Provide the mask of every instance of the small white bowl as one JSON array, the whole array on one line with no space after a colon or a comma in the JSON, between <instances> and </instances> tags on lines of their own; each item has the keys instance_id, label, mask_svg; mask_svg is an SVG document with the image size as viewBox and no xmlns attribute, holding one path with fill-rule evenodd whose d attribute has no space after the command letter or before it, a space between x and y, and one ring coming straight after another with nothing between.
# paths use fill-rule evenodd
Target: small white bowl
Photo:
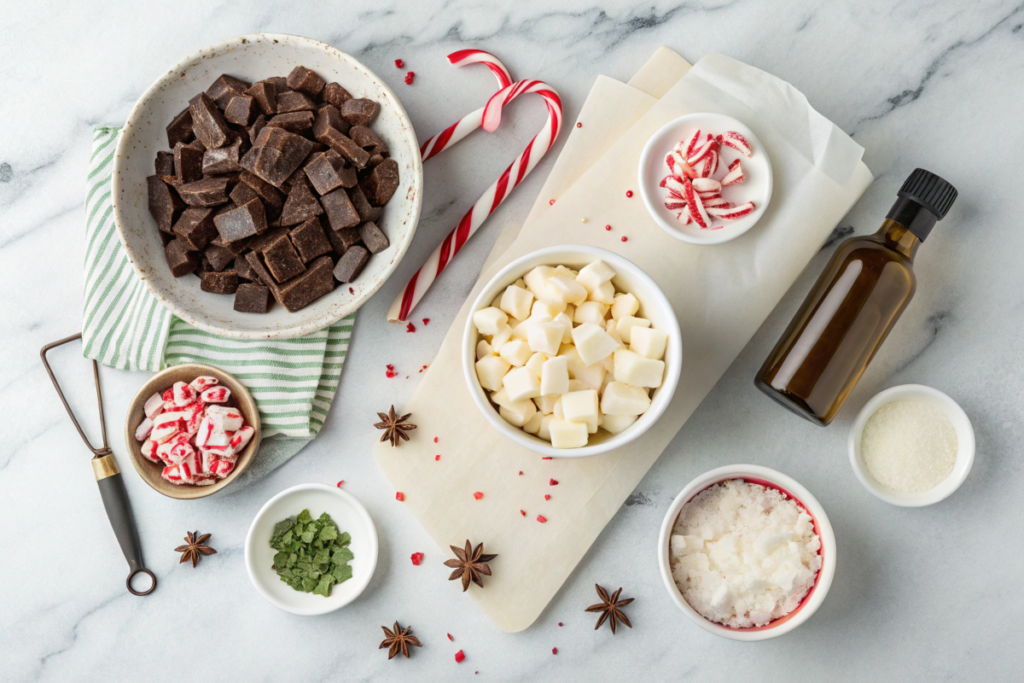
<instances>
[{"instance_id":1,"label":"small white bowl","mask_svg":"<svg viewBox=\"0 0 1024 683\"><path fill-rule=\"evenodd\" d=\"M715 245L734 239L751 229L763 215L771 199L773 187L772 167L764 146L753 132L743 123L726 115L706 112L686 115L668 123L652 136L643 149L639 164L639 189L645 205L653 218L663 230L674 238L696 245ZM679 141L688 139L697 128L706 133L720 134L730 130L741 133L751 145L753 152L749 159L731 148L723 147L717 176L721 177L731 161L739 157L745 177L744 183L724 188L723 198L741 203L752 200L756 207L750 214L733 221L717 221L711 229L701 229L695 222L685 225L676 218L676 212L664 207L668 191L658 185L669 172L665 159Z\"/></svg>"},{"instance_id":2,"label":"small white bowl","mask_svg":"<svg viewBox=\"0 0 1024 683\"><path fill-rule=\"evenodd\" d=\"M740 464L721 467L705 473L691 481L673 501L662 523L658 545L658 561L664 583L673 601L691 620L706 631L728 639L748 642L764 640L784 635L806 621L822 604L832 583L836 566L836 543L834 533L824 509L810 492L790 477L766 467ZM718 483L736 478L778 489L795 501L812 517L815 531L820 539L822 564L813 586L794 611L761 627L733 628L708 620L697 612L686 600L676 585L671 572L669 544L673 529L683 506L700 492Z\"/></svg>"},{"instance_id":3,"label":"small white bowl","mask_svg":"<svg viewBox=\"0 0 1024 683\"><path fill-rule=\"evenodd\" d=\"M321 484L303 484L286 489L269 500L258 512L248 532L245 543L245 563L250 578L259 593L273 605L287 612L303 616L324 614L337 610L355 600L367 586L374 572L378 556L378 539L372 519L362 504L353 496L340 489ZM293 517L307 508L315 519L327 511L341 532L348 532L352 539L350 547L355 557L350 563L353 570L352 578L334 586L330 597L297 591L283 582L272 567L276 552L269 544L275 524L289 517Z\"/></svg>"},{"instance_id":4,"label":"small white bowl","mask_svg":"<svg viewBox=\"0 0 1024 683\"><path fill-rule=\"evenodd\" d=\"M236 339L284 339L305 335L325 327L355 311L381 287L401 261L412 240L420 214L422 194L422 164L413 125L395 94L382 80L354 57L322 42L298 36L259 33L231 38L189 55L161 75L138 100L118 138L113 164L112 195L113 213L125 254L138 276L158 300L179 318L205 331ZM147 176L153 175L155 154L168 148L165 127L197 93L204 91L223 73L252 81L286 75L297 65L307 66L329 82L337 81L355 96L376 100L382 108L371 126L386 142L401 171L398 189L378 222L390 240L389 248L373 256L355 282L337 285L334 291L293 314L278 305L265 314L240 313L233 309L233 297L202 292L199 278L191 276L176 278L170 273L155 220L148 211Z\"/></svg>"},{"instance_id":5,"label":"small white bowl","mask_svg":"<svg viewBox=\"0 0 1024 683\"><path fill-rule=\"evenodd\" d=\"M975 453L975 438L972 425L967 415L954 400L942 392L924 385L909 384L889 388L874 396L862 409L852 427L849 439L849 457L855 474L862 485L877 498L894 505L906 507L921 507L939 502L957 490L967 477L973 465ZM861 454L861 440L864 427L870 417L883 405L900 400L918 400L927 402L941 409L949 419L957 436L957 453L953 468L947 477L935 487L927 491L911 493L896 491L885 486L874 479L868 471Z\"/></svg>"},{"instance_id":6,"label":"small white bowl","mask_svg":"<svg viewBox=\"0 0 1024 683\"><path fill-rule=\"evenodd\" d=\"M671 400L679 380L683 353L679 324L671 304L653 279L632 262L610 251L586 245L563 245L538 250L513 261L491 279L474 302L467 320L463 341L463 368L471 395L487 420L500 432L520 445L544 456L567 458L586 457L610 451L632 441L648 430L662 414ZM651 320L653 327L668 332L668 343L664 359L666 365L663 383L653 394L650 407L636 422L617 436L601 430L591 436L587 446L574 449L561 449L506 422L491 403L486 392L479 383L475 368L478 333L472 321L472 312L485 308L508 286L539 265L563 265L576 269L598 260L604 260L618 274L612 280L618 290L632 293L640 303L638 315Z\"/></svg>"}]
</instances>

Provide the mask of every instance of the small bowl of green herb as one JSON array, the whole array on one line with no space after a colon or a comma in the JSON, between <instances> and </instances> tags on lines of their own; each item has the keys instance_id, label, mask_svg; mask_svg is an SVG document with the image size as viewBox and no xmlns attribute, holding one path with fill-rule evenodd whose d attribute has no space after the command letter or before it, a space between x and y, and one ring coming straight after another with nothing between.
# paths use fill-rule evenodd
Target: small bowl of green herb
<instances>
[{"instance_id":1,"label":"small bowl of green herb","mask_svg":"<svg viewBox=\"0 0 1024 683\"><path fill-rule=\"evenodd\" d=\"M375 526L367 511L357 499L340 489L320 484L304 484L287 489L270 499L256 515L245 540L245 560L249 576L258 592L272 604L285 611L304 616L328 613L349 604L361 594L368 584L375 569L378 553L378 543Z\"/></svg>"}]
</instances>

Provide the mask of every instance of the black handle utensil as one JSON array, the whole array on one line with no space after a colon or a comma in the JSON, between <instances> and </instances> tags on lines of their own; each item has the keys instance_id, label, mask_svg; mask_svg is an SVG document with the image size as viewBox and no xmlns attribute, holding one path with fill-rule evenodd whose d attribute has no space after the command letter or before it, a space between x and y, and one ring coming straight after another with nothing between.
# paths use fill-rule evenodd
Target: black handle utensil
<instances>
[{"instance_id":1,"label":"black handle utensil","mask_svg":"<svg viewBox=\"0 0 1024 683\"><path fill-rule=\"evenodd\" d=\"M83 440L94 456L91 462L107 515L116 537L130 568L126 583L129 592L137 596L149 595L156 588L157 580L154 574L144 566L138 532L123 480L112 451L108 446L99 376L98 363L93 359L93 365L102 437L102 447L96 448L91 445L68 403L46 358L46 353L51 349L81 338L80 333L42 347L40 354L44 365L66 410ZM140 573L150 576L152 584L146 591L137 591L132 586L132 580Z\"/></svg>"}]
</instances>

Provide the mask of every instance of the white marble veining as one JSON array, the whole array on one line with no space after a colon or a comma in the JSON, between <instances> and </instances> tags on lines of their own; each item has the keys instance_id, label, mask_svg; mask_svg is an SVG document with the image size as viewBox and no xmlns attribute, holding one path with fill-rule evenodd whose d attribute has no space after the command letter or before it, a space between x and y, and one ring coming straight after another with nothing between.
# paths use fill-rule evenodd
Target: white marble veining
<instances>
[{"instance_id":1,"label":"white marble veining","mask_svg":"<svg viewBox=\"0 0 1024 683\"><path fill-rule=\"evenodd\" d=\"M735 680L1005 680L1019 678L1024 597L1018 589L1022 562L1024 363L1021 358L1024 281L1019 160L1024 148L1024 7L1018 0L821 2L576 0L508 3L424 0L329 3L113 2L7 2L0 16L0 318L4 326L0 387L0 544L0 680L438 680L457 677L496 680ZM123 409L145 377L103 370L110 436L125 472L148 562L161 581L154 595L137 599L124 591L125 565L101 508L84 448L64 414L38 360L38 348L80 326L84 174L94 125L122 123L138 94L180 57L227 36L258 31L296 33L327 41L363 60L399 92L422 140L476 106L494 89L486 69L451 70L443 55L469 45L494 51L517 76L544 78L561 92L571 122L598 73L625 80L663 43L694 61L714 49L787 78L862 145L877 181L838 228L843 234L875 230L906 173L920 165L947 177L960 191L959 201L918 253L919 293L834 424L826 431L783 412L755 390L751 378L828 257L819 255L613 520L537 624L516 636L498 632L447 577L440 552L402 505L371 459L373 411L411 396L422 364L429 363L501 224L522 219L552 160L547 158L449 268L417 312L432 321L413 335L385 322L385 310L408 276L540 124L545 113L535 102L517 103L498 133L475 137L427 165L424 215L414 245L391 281L361 310L338 397L321 437L285 466L244 491L187 503L161 498L132 473L121 443ZM830 595L811 621L782 639L758 644L730 643L700 631L676 611L660 583L653 545L668 503L691 478L712 467L738 461L772 466L800 480L825 505L837 535L839 563ZM241 548L252 516L271 495L296 483L338 481L366 504L378 526L382 552L375 577L361 600L325 618L300 618L281 613L261 599L246 578ZM918 510L889 507L860 488L846 459L846 433L858 408L880 389L905 382L927 383L951 394L971 416L977 433L977 462L964 487L938 506ZM594 631L589 613L595 581L636 598L628 610L634 629ZM386 661L379 626L397 620L412 625L425 646L408 661ZM91 417L88 365L68 349L53 356L81 411ZM195 569L179 566L173 548L187 529L210 531L218 552ZM410 88L392 62L400 56L418 76ZM385 379L385 363L396 364L400 377ZM409 563L414 551L427 553L423 567Z\"/></svg>"}]
</instances>

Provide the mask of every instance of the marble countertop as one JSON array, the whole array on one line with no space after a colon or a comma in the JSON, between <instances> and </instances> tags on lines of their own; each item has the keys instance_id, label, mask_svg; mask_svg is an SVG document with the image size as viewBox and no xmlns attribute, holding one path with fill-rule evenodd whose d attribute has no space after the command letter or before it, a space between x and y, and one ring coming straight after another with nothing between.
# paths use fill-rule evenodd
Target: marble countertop
<instances>
[{"instance_id":1,"label":"marble countertop","mask_svg":"<svg viewBox=\"0 0 1024 683\"><path fill-rule=\"evenodd\" d=\"M595 680L856 679L863 680L1012 679L1024 665L1019 633L1024 597L1017 588L1024 559L1022 465L1024 237L1018 212L1024 95L1024 7L1018 0L911 2L569 1L559 3L407 2L294 3L271 0L250 7L201 2L141 4L116 0L99 8L60 2L8 4L0 21L0 60L5 88L0 108L0 302L6 362L0 366L0 493L4 557L0 595L0 680L153 680L386 679ZM875 231L906 174L921 165L955 183L961 198L918 253L918 294L831 428L823 430L784 412L756 391L751 379L829 256L829 241L612 521L537 623L521 634L501 634L447 578L440 551L402 505L371 459L373 410L408 399L468 291L500 225L523 219L553 160L550 155L462 252L416 313L432 321L413 335L385 322L385 311L405 280L538 127L544 108L517 104L507 124L440 157L427 167L424 212L413 246L390 282L360 311L340 390L321 436L290 462L246 489L193 502L168 500L151 491L131 470L120 440L122 414L144 376L102 369L111 441L124 467L147 561L161 582L151 597L136 598L124 592L125 563L107 523L84 450L37 359L40 346L80 329L84 177L93 127L123 122L135 100L160 73L186 54L232 35L261 31L304 34L351 52L393 85L423 140L480 103L494 88L486 69L453 72L443 57L457 48L480 47L500 55L516 76L541 78L560 90L571 122L598 73L626 80L664 43L694 62L709 51L721 51L791 81L821 111L862 144L877 180L837 229L837 236ZM835 528L839 559L833 587L819 612L784 638L758 644L728 642L697 629L669 602L652 547L669 502L690 479L713 467L739 461L766 465L792 475L820 498ZM268 498L292 484L339 481L365 504L378 525L381 549L376 575L359 601L324 618L301 618L282 613L260 598L245 575L242 544L253 515ZM925 383L951 394L974 420L978 455L970 478L948 501L926 509L894 508L870 496L854 478L845 452L849 427L859 408L879 390L902 383ZM593 631L593 583L624 588L634 629ZM88 364L68 348L52 357L96 438ZM411 624L424 645L411 660L391 661L378 648L381 624ZM209 531L218 553L191 570L172 551L187 530ZM417 74L414 86L404 86L395 57ZM427 563L414 568L408 556L426 552ZM388 362L401 374L384 378Z\"/></svg>"}]
</instances>

